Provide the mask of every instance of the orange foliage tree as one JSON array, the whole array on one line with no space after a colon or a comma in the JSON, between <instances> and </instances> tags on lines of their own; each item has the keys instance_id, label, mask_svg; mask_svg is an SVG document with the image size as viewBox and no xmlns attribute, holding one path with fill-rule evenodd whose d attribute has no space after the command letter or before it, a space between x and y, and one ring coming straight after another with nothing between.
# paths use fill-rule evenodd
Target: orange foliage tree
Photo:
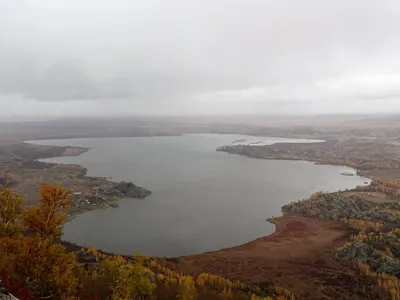
<instances>
[{"instance_id":1,"label":"orange foliage tree","mask_svg":"<svg viewBox=\"0 0 400 300\"><path fill-rule=\"evenodd\" d=\"M80 270L74 253L66 253L65 248L55 241L61 236L63 223L66 216L61 210L68 206L68 198L69 192L62 188L57 186L42 185L40 193L41 198L37 206L23 213L22 203L19 197L11 194L9 190L1 190L0 195L0 213L2 220L0 246L0 274L2 278L11 278L22 285L21 287L30 289L34 295L43 298L66 299L74 299L78 287L77 274ZM21 230L25 231L25 235L21 235Z\"/></svg>"},{"instance_id":2,"label":"orange foliage tree","mask_svg":"<svg viewBox=\"0 0 400 300\"><path fill-rule=\"evenodd\" d=\"M70 191L56 185L51 186L43 184L40 191L41 198L38 205L27 210L24 216L24 225L30 230L40 239L48 239L55 240L61 237L62 233L62 227L66 219L66 214L62 211L69 206L68 198L71 192Z\"/></svg>"}]
</instances>

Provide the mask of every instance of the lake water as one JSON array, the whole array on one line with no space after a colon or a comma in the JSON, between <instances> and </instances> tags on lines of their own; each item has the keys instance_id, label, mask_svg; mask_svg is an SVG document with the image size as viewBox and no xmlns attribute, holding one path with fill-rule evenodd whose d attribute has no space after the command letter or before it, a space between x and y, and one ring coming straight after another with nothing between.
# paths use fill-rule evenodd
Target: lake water
<instances>
[{"instance_id":1,"label":"lake water","mask_svg":"<svg viewBox=\"0 0 400 300\"><path fill-rule=\"evenodd\" d=\"M89 151L79 156L47 159L44 161L80 164L88 169L88 175L112 177L115 181L131 181L151 190L154 194L144 199L124 199L119 201L119 207L97 210L82 214L66 224L64 231L64 239L83 245L94 246L104 250L126 254L132 254L137 251L151 255L168 256L177 256L204 252L241 244L272 233L275 227L264 220L268 217L281 215L280 207L288 202L308 196L317 191L334 191L347 188L353 188L370 180L357 176L342 176L340 172L352 169L339 166L316 165L310 162L253 159L215 151L217 147L245 138L246 142L257 141L267 144L278 142L292 142L296 140L277 138L255 138L238 135L226 135L198 134L173 137L101 138L36 141L35 143L50 145L90 147Z\"/></svg>"}]
</instances>

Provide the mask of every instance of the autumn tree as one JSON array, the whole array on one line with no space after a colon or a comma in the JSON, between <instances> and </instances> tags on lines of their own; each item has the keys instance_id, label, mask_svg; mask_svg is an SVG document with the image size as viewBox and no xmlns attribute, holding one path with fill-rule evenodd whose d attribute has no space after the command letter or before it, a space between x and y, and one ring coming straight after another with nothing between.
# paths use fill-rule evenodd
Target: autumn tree
<instances>
[{"instance_id":1,"label":"autumn tree","mask_svg":"<svg viewBox=\"0 0 400 300\"><path fill-rule=\"evenodd\" d=\"M66 219L66 214L62 211L69 206L69 202L68 198L71 192L70 191L56 185L52 185L42 184L40 192L41 198L38 205L27 210L24 217L24 225L30 230L40 239L46 239L55 240L61 237L63 225Z\"/></svg>"},{"instance_id":2,"label":"autumn tree","mask_svg":"<svg viewBox=\"0 0 400 300\"><path fill-rule=\"evenodd\" d=\"M10 189L6 188L2 188L0 191L0 237L10 237L15 236L19 234L21 230L21 226L20 217L23 211L24 202L20 195L12 193Z\"/></svg>"},{"instance_id":3,"label":"autumn tree","mask_svg":"<svg viewBox=\"0 0 400 300\"><path fill-rule=\"evenodd\" d=\"M102 256L100 265L97 272L97 276L105 278L109 283L111 290L111 294L108 299L115 300L128 300L132 299L145 300L150 300L154 298L155 284L149 279L155 276L153 272L138 262L134 263L130 263L120 256L112 256L110 257Z\"/></svg>"},{"instance_id":4,"label":"autumn tree","mask_svg":"<svg viewBox=\"0 0 400 300\"><path fill-rule=\"evenodd\" d=\"M32 291L25 287L24 287L22 283L19 283L14 281L9 278L5 278L0 284L0 290L2 285L5 289L6 289L8 293L12 294L15 297L20 300L39 300L38 298L33 295Z\"/></svg>"},{"instance_id":5,"label":"autumn tree","mask_svg":"<svg viewBox=\"0 0 400 300\"><path fill-rule=\"evenodd\" d=\"M219 295L224 299L232 299L233 297L233 295L231 289L224 288L222 292Z\"/></svg>"},{"instance_id":6,"label":"autumn tree","mask_svg":"<svg viewBox=\"0 0 400 300\"><path fill-rule=\"evenodd\" d=\"M195 282L191 276L182 276L179 278L179 282L178 291L179 289L178 299L185 300L197 300L197 293L196 289Z\"/></svg>"},{"instance_id":7,"label":"autumn tree","mask_svg":"<svg viewBox=\"0 0 400 300\"><path fill-rule=\"evenodd\" d=\"M42 185L41 190L41 198L37 206L26 211L20 220L16 219L22 212L21 199L7 190L2 193L5 205L2 205L2 223L1 228L7 228L7 235L0 239L0 276L10 278L22 284L24 288L29 288L35 296L42 298L65 299L74 299L77 292L78 282L76 275L80 269L74 253L67 253L64 247L57 242L62 233L62 226L65 220L65 215L62 210L68 206L68 198L69 192L58 186ZM16 235L20 223L29 231L28 235L22 236ZM19 205L10 205L9 203L16 200Z\"/></svg>"}]
</instances>

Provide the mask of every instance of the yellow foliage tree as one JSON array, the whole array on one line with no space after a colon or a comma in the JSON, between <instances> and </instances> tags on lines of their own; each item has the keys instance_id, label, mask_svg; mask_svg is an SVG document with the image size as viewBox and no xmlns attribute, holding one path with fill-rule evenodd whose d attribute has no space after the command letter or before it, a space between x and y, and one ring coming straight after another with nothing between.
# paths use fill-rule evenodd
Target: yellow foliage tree
<instances>
[{"instance_id":1,"label":"yellow foliage tree","mask_svg":"<svg viewBox=\"0 0 400 300\"><path fill-rule=\"evenodd\" d=\"M10 237L14 236L19 235L22 228L19 219L23 211L24 202L22 198L17 194L12 193L10 189L6 188L2 188L0 191L0 237Z\"/></svg>"},{"instance_id":2,"label":"yellow foliage tree","mask_svg":"<svg viewBox=\"0 0 400 300\"><path fill-rule=\"evenodd\" d=\"M153 299L153 293L155 288L155 284L151 282L150 277L154 275L154 273L139 263L130 263L120 256L106 257L104 256L100 258L101 262L98 272L98 276L105 278L107 283L109 282L111 289L111 293L110 300L129 300L131 299L146 300Z\"/></svg>"},{"instance_id":3,"label":"yellow foliage tree","mask_svg":"<svg viewBox=\"0 0 400 300\"><path fill-rule=\"evenodd\" d=\"M31 290L35 296L42 298L67 299L74 299L77 292L78 282L76 274L80 270L74 253L67 253L64 247L55 240L60 237L65 216L62 211L68 204L68 198L69 192L57 186L43 185L41 189L41 199L38 206L30 209L25 213L22 220L15 219L21 214L23 209L21 199L7 190L2 191L2 206L0 212L13 212L3 214L10 225L6 226L2 216L1 228L7 228L6 232L8 236L3 237L0 241L0 275L10 277ZM24 236L18 236L18 227L22 223L32 233ZM11 206L7 203L16 200L18 204Z\"/></svg>"},{"instance_id":4,"label":"yellow foliage tree","mask_svg":"<svg viewBox=\"0 0 400 300\"><path fill-rule=\"evenodd\" d=\"M35 235L41 239L48 238L54 240L60 238L62 234L62 227L66 219L66 214L62 211L69 206L69 202L68 198L71 192L70 191L56 185L50 186L52 185L42 184L40 192L41 198L38 205L26 211L24 218L24 223L28 229L30 229Z\"/></svg>"},{"instance_id":5,"label":"yellow foliage tree","mask_svg":"<svg viewBox=\"0 0 400 300\"><path fill-rule=\"evenodd\" d=\"M197 298L197 293L195 283L192 276L182 276L179 278L179 282L178 291L179 289L178 299L185 300L196 300Z\"/></svg>"}]
</instances>

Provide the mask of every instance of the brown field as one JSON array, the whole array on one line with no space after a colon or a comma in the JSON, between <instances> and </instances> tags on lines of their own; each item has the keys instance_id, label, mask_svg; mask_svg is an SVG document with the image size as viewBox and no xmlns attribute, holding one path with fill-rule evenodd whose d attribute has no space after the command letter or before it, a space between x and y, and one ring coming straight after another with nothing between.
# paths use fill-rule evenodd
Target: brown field
<instances>
[{"instance_id":1,"label":"brown field","mask_svg":"<svg viewBox=\"0 0 400 300\"><path fill-rule=\"evenodd\" d=\"M177 266L181 271L196 275L203 272L213 273L220 276L262 286L273 283L307 299L367 299L364 292L360 286L361 282L350 268L344 266L332 256L333 247L343 244L349 238L350 234L343 226L335 222L311 218L296 214L286 214L279 218L275 233L269 236L260 238L243 245L202 254L182 257Z\"/></svg>"}]
</instances>

